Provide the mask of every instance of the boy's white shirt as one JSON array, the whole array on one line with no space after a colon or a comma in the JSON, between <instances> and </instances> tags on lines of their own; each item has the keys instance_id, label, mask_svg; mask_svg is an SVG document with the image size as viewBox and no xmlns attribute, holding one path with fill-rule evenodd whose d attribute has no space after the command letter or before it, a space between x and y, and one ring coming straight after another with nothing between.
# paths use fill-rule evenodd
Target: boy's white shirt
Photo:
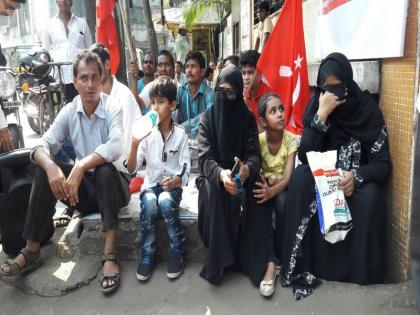
<instances>
[{"instance_id":1,"label":"boy's white shirt","mask_svg":"<svg viewBox=\"0 0 420 315\"><path fill-rule=\"evenodd\" d=\"M135 174L145 159L146 162L146 174L142 187L142 191L155 186L159 183L161 183L164 176L174 176L181 175L185 164L186 169L182 177L182 185L185 186L188 182L190 170L190 157L188 145L188 137L184 128L174 123L172 132L169 135L165 141L161 132L156 128L154 128L149 136L143 140L141 142L138 148L136 170L131 174ZM163 161L163 153L166 152L166 162Z\"/></svg>"}]
</instances>

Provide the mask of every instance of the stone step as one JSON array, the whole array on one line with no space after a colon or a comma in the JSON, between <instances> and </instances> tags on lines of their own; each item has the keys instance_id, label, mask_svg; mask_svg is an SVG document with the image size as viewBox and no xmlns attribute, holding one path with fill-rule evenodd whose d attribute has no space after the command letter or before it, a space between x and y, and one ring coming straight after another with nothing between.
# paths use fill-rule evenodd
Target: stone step
<instances>
[{"instance_id":1,"label":"stone step","mask_svg":"<svg viewBox=\"0 0 420 315\"><path fill-rule=\"evenodd\" d=\"M57 252L59 257L64 258L72 258L76 256L82 256L101 255L103 250L104 242L104 236L100 214L98 213L82 217L76 214L72 219L57 244ZM184 188L182 200L180 206L180 216L185 235L187 240L185 249L186 259L195 262L203 262L205 257L205 250L203 246L197 230L197 204L198 192L195 186L195 181L196 175L191 175L189 184ZM118 244L118 253L120 258L124 260L138 260L140 253L140 221L139 217L140 209L139 193L132 195L131 199L127 207L120 210L119 221ZM155 260L162 261L168 260L170 255L168 238L165 223L163 219L158 219L155 224L156 238L156 249Z\"/></svg>"}]
</instances>

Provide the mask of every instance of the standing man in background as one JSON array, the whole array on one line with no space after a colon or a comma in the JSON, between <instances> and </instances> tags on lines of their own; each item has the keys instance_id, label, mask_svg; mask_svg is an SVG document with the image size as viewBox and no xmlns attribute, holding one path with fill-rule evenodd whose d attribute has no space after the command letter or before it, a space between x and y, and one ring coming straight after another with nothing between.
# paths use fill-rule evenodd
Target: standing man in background
<instances>
[{"instance_id":1,"label":"standing man in background","mask_svg":"<svg viewBox=\"0 0 420 315\"><path fill-rule=\"evenodd\" d=\"M72 0L56 0L56 4L58 9L58 15L52 18L48 23L42 37L42 47L49 51L54 62L74 62L78 53L90 47L92 43L92 39L90 31L86 21L72 14L71 9L73 2ZM73 84L72 65L62 67L62 74L63 82L65 85L65 92L67 101L72 101L74 97L78 94Z\"/></svg>"},{"instance_id":2,"label":"standing man in background","mask_svg":"<svg viewBox=\"0 0 420 315\"><path fill-rule=\"evenodd\" d=\"M269 18L270 12L270 6L268 2L266 1L261 1L259 5L258 6L257 14L259 21L257 37L255 45L255 50L261 53L264 47L267 42L270 35L273 29L273 25L270 16Z\"/></svg>"},{"instance_id":3,"label":"standing man in background","mask_svg":"<svg viewBox=\"0 0 420 315\"><path fill-rule=\"evenodd\" d=\"M187 54L191 49L187 32L187 30L186 25L183 24L179 25L179 32L175 41L175 47L176 61L179 61L185 64L185 59Z\"/></svg>"}]
</instances>

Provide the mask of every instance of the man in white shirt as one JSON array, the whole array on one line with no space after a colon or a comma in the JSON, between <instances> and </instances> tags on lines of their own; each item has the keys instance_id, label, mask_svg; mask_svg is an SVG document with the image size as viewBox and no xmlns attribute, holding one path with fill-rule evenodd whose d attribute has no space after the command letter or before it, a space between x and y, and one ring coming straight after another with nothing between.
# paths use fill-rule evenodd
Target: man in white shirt
<instances>
[{"instance_id":1,"label":"man in white shirt","mask_svg":"<svg viewBox=\"0 0 420 315\"><path fill-rule=\"evenodd\" d=\"M102 44L95 43L91 46L90 51L97 54L100 58L103 64L104 68L102 86L102 92L103 92L109 95L107 103L107 107L111 107L116 106L121 108L123 112L124 145L122 148L122 153L119 159L114 163L119 171L127 173L127 170L124 165L124 161L126 160L131 144L131 137L132 139L131 131L132 125L135 119L141 116L141 111L132 93L129 88L121 83L111 74L110 61L110 55L108 49Z\"/></svg>"},{"instance_id":2,"label":"man in white shirt","mask_svg":"<svg viewBox=\"0 0 420 315\"><path fill-rule=\"evenodd\" d=\"M270 4L266 1L261 1L258 6L257 15L259 19L260 22L258 26L258 30L257 37L255 45L255 50L261 53L264 47L267 42L270 35L273 29L273 25L270 16Z\"/></svg>"},{"instance_id":3,"label":"man in white shirt","mask_svg":"<svg viewBox=\"0 0 420 315\"><path fill-rule=\"evenodd\" d=\"M48 23L42 37L42 45L51 55L54 62L74 62L75 58L81 51L90 47L92 43L92 39L90 31L86 21L72 14L71 9L73 2L72 0L56 0L56 4L59 12L59 14L51 19ZM72 65L62 67L62 77L65 88L66 100L71 101L78 94L73 84ZM59 78L57 74L55 78Z\"/></svg>"}]
</instances>

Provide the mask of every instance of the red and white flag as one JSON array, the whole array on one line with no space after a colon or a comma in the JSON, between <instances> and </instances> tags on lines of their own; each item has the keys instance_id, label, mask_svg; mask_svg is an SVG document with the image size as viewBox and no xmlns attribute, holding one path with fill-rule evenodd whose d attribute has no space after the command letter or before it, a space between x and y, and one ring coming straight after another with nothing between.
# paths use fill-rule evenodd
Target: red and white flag
<instances>
[{"instance_id":1,"label":"red and white flag","mask_svg":"<svg viewBox=\"0 0 420 315\"><path fill-rule=\"evenodd\" d=\"M110 65L112 74L116 74L118 70L120 60L119 45L117 30L114 16L115 4L115 0L96 0L96 32L97 42L102 43L107 47L110 53Z\"/></svg>"},{"instance_id":2,"label":"red and white flag","mask_svg":"<svg viewBox=\"0 0 420 315\"><path fill-rule=\"evenodd\" d=\"M285 108L286 129L296 134L300 135L303 129L302 122L302 118L307 104L310 98L310 93L308 79L308 72L305 47L302 14L302 0L286 0L278 19L258 61L257 68L261 72L263 81L279 94Z\"/></svg>"}]
</instances>

